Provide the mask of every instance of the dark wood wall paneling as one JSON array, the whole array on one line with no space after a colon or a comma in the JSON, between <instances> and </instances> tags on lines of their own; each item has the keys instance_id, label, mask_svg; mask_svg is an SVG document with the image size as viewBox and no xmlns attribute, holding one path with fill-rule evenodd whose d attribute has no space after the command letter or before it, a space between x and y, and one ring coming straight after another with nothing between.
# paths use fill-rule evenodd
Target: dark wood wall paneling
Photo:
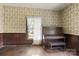
<instances>
[{"instance_id":1,"label":"dark wood wall paneling","mask_svg":"<svg viewBox=\"0 0 79 59\"><path fill-rule=\"evenodd\" d=\"M0 42L1 44L3 41L3 45L19 45L32 44L33 42L33 40L28 40L27 37L26 33L3 33L1 34L0 35Z\"/></svg>"},{"instance_id":2,"label":"dark wood wall paneling","mask_svg":"<svg viewBox=\"0 0 79 59\"><path fill-rule=\"evenodd\" d=\"M10 44L10 45L15 44L22 44L26 43L27 38L26 37L26 33L0 33L0 43L3 42L4 42L4 46L6 43L7 45ZM75 35L67 34L65 34L66 38L66 44L67 48L77 48L78 47L79 37L79 36ZM27 40L27 42L28 42L28 41Z\"/></svg>"},{"instance_id":3,"label":"dark wood wall paneling","mask_svg":"<svg viewBox=\"0 0 79 59\"><path fill-rule=\"evenodd\" d=\"M25 41L26 39L26 33L4 33L3 35L3 39L4 45L15 45L18 44L16 45L20 44L18 45L23 44L27 41Z\"/></svg>"},{"instance_id":4,"label":"dark wood wall paneling","mask_svg":"<svg viewBox=\"0 0 79 59\"><path fill-rule=\"evenodd\" d=\"M77 44L79 40L79 36L70 34L65 34L66 38L66 42L67 48L72 48L73 49L77 47Z\"/></svg>"},{"instance_id":5,"label":"dark wood wall paneling","mask_svg":"<svg viewBox=\"0 0 79 59\"><path fill-rule=\"evenodd\" d=\"M66 39L66 44L67 48L74 49L78 50L77 51L77 55L79 56L79 35L66 34L65 33Z\"/></svg>"},{"instance_id":6,"label":"dark wood wall paneling","mask_svg":"<svg viewBox=\"0 0 79 59\"><path fill-rule=\"evenodd\" d=\"M2 46L3 40L3 35L4 34L0 33L0 48Z\"/></svg>"}]
</instances>

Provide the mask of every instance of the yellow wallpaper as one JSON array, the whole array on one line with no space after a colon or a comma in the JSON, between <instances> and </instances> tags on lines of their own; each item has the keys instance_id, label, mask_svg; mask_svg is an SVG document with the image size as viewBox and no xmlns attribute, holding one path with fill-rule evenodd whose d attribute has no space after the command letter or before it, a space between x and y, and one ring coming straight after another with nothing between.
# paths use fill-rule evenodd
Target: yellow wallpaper
<instances>
[{"instance_id":1,"label":"yellow wallpaper","mask_svg":"<svg viewBox=\"0 0 79 59\"><path fill-rule=\"evenodd\" d=\"M62 18L63 22L64 32L68 34L72 34L79 35L79 4L77 3L73 3L75 4L71 4L62 11Z\"/></svg>"},{"instance_id":2,"label":"yellow wallpaper","mask_svg":"<svg viewBox=\"0 0 79 59\"><path fill-rule=\"evenodd\" d=\"M4 6L0 5L0 33L3 33L3 17L4 19L3 14L3 7Z\"/></svg>"},{"instance_id":3,"label":"yellow wallpaper","mask_svg":"<svg viewBox=\"0 0 79 59\"><path fill-rule=\"evenodd\" d=\"M6 6L1 6L0 4L0 33L4 32L5 33L25 33L26 31L26 17L29 16L41 16L42 18L42 25L45 26L59 26L63 25L64 29L64 32L68 34L72 34L79 35L79 4L78 3L75 3L71 4L67 7L63 9L63 10L58 12L58 11L47 10L43 9L34 8L20 7ZM4 13L3 11L4 8Z\"/></svg>"},{"instance_id":4,"label":"yellow wallpaper","mask_svg":"<svg viewBox=\"0 0 79 59\"><path fill-rule=\"evenodd\" d=\"M29 16L41 16L42 18L42 25L45 26L61 26L61 24L59 23L61 23L59 15L59 12L55 11L42 9L34 8L18 7L8 6L4 6L4 33L25 33L26 31L26 17Z\"/></svg>"}]
</instances>

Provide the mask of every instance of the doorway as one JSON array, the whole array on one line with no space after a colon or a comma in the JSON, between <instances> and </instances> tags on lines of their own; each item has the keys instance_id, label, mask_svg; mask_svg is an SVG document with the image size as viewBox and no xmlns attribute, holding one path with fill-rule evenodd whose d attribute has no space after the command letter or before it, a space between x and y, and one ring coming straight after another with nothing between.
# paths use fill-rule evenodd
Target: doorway
<instances>
[{"instance_id":1,"label":"doorway","mask_svg":"<svg viewBox=\"0 0 79 59\"><path fill-rule=\"evenodd\" d=\"M35 16L28 16L27 18L27 22L28 34L28 39L33 39L33 45L40 45L42 41L42 24L41 17Z\"/></svg>"}]
</instances>

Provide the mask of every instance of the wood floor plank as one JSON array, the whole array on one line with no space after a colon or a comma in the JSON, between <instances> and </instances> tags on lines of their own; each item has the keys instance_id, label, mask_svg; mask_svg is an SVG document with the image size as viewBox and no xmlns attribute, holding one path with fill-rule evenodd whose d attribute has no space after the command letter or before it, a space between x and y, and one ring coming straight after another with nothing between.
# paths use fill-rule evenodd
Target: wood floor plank
<instances>
[{"instance_id":1,"label":"wood floor plank","mask_svg":"<svg viewBox=\"0 0 79 59\"><path fill-rule=\"evenodd\" d=\"M11 47L5 48L2 50L0 50L0 56L75 56L75 51L72 51L68 50L64 51L54 50L48 51L42 48L42 46L31 46L29 47L23 46L19 47Z\"/></svg>"}]
</instances>

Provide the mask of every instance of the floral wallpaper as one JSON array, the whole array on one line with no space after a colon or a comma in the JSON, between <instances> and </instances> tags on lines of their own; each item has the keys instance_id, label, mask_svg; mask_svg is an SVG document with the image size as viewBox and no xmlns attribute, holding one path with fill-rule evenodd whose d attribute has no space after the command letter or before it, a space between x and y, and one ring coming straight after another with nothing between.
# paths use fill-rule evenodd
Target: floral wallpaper
<instances>
[{"instance_id":1,"label":"floral wallpaper","mask_svg":"<svg viewBox=\"0 0 79 59\"><path fill-rule=\"evenodd\" d=\"M3 17L4 19L3 14L3 7L4 6L0 5L0 33L3 33Z\"/></svg>"},{"instance_id":2,"label":"floral wallpaper","mask_svg":"<svg viewBox=\"0 0 79 59\"><path fill-rule=\"evenodd\" d=\"M70 34L79 35L79 3L73 3L71 4L62 10L60 11L55 11L42 9L34 8L20 7L6 6L2 6L0 3L0 33L26 33L26 22L27 16L38 16L42 17L42 25L45 26L52 26L53 27L54 26L63 27L65 35L66 34ZM3 43L4 42L0 42L0 47L3 47ZM0 40L1 41L1 38Z\"/></svg>"},{"instance_id":3,"label":"floral wallpaper","mask_svg":"<svg viewBox=\"0 0 79 59\"><path fill-rule=\"evenodd\" d=\"M72 4L71 4L63 10L62 11L62 20L64 21L62 21L64 29L64 32L68 34L72 34L79 35L79 3L74 3Z\"/></svg>"},{"instance_id":4,"label":"floral wallpaper","mask_svg":"<svg viewBox=\"0 0 79 59\"><path fill-rule=\"evenodd\" d=\"M19 7L11 6L4 6L4 32L7 33L26 33L26 20L27 16L41 16L42 18L42 25L45 26L61 26L61 24L59 23L61 23L59 15L59 12L57 11L48 10L35 8Z\"/></svg>"}]
</instances>

